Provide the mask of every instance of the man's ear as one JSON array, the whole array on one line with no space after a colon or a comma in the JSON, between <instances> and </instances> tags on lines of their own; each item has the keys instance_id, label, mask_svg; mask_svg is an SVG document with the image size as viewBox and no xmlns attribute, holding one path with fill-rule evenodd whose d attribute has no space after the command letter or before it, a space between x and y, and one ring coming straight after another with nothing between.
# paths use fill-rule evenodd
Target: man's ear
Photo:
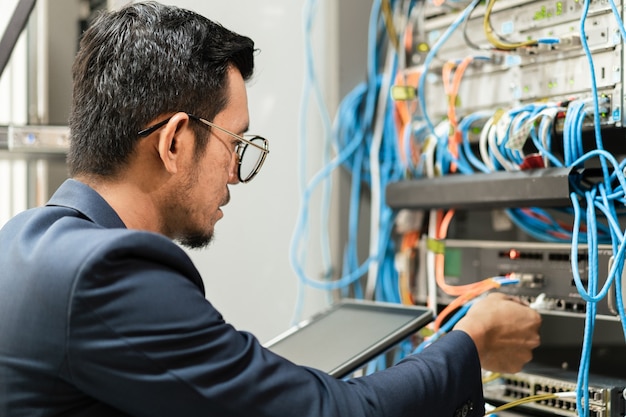
<instances>
[{"instance_id":1,"label":"man's ear","mask_svg":"<svg viewBox=\"0 0 626 417\"><path fill-rule=\"evenodd\" d=\"M189 121L189 117L186 113L180 112L172 116L166 125L159 131L158 144L158 150L159 156L166 170L173 174L177 173L181 162L181 158L185 146L188 146L192 142L183 140L182 133L186 125Z\"/></svg>"}]
</instances>

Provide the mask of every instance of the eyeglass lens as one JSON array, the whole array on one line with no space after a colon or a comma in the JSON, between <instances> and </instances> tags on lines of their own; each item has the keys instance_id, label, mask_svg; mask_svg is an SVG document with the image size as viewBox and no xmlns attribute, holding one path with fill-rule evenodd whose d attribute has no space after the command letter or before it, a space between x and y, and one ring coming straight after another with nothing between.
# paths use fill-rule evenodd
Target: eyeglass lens
<instances>
[{"instance_id":1,"label":"eyeglass lens","mask_svg":"<svg viewBox=\"0 0 626 417\"><path fill-rule=\"evenodd\" d=\"M265 152L254 146L247 144L241 144L242 148L240 152L240 158L239 173L240 181L245 182L253 178L260 168L265 158ZM266 148L266 140L260 137L254 137L250 139L251 142L260 146L264 149Z\"/></svg>"}]
</instances>

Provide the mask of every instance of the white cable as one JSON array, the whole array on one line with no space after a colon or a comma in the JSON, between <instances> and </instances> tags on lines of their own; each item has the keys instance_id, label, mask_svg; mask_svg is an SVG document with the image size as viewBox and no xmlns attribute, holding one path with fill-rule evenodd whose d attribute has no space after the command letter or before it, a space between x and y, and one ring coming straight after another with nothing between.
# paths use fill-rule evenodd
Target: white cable
<instances>
[{"instance_id":1,"label":"white cable","mask_svg":"<svg viewBox=\"0 0 626 417\"><path fill-rule=\"evenodd\" d=\"M530 303L529 307L536 310L545 309L548 303L545 301L546 295L545 293L540 293L535 299L534 301Z\"/></svg>"},{"instance_id":2,"label":"white cable","mask_svg":"<svg viewBox=\"0 0 626 417\"><path fill-rule=\"evenodd\" d=\"M502 142L502 138L503 134L499 135L498 129L502 129L503 123L507 123L507 131L511 123L511 121L507 114L504 114L492 129L488 132L487 139L488 144L491 151L493 155L496 159L503 167L507 171L511 171L515 170L514 166L503 156L499 150L498 146L498 142ZM508 121L503 117L507 116Z\"/></svg>"},{"instance_id":3,"label":"white cable","mask_svg":"<svg viewBox=\"0 0 626 417\"><path fill-rule=\"evenodd\" d=\"M379 154L382 141L386 106L388 100L391 83L391 70L395 55L392 47L387 55L385 66L383 73L376 112L377 117L374 123L374 128L370 153L371 195L370 238L369 250L371 261L368 270L368 276L365 291L365 299L374 299L374 293L377 281L379 265L378 259L380 228L381 183Z\"/></svg>"},{"instance_id":4,"label":"white cable","mask_svg":"<svg viewBox=\"0 0 626 417\"><path fill-rule=\"evenodd\" d=\"M429 135L425 140L422 151L422 156L425 166L425 174L427 178L433 178L436 176L435 169L435 152L437 145L437 137L443 137L449 130L449 121L443 121L434 129L437 136ZM428 248L428 240L426 243L426 268L425 268L427 280L427 306L432 309L435 315L438 313L437 308L437 287L435 269L435 259L436 253ZM429 213L428 239L436 239L436 224L437 210L430 210Z\"/></svg>"},{"instance_id":5,"label":"white cable","mask_svg":"<svg viewBox=\"0 0 626 417\"><path fill-rule=\"evenodd\" d=\"M576 398L576 392L572 391L567 391L569 392L560 392L554 393L555 396L559 398Z\"/></svg>"},{"instance_id":6,"label":"white cable","mask_svg":"<svg viewBox=\"0 0 626 417\"><path fill-rule=\"evenodd\" d=\"M437 210L430 210L429 214L428 231L428 239L426 243L426 266L427 288L427 306L433 311L435 316L438 314L437 307L437 287L435 269L435 265L436 253L432 250L429 249L428 240L436 238L436 224Z\"/></svg>"},{"instance_id":7,"label":"white cable","mask_svg":"<svg viewBox=\"0 0 626 417\"><path fill-rule=\"evenodd\" d=\"M540 135L541 142L545 150L550 151L549 147L548 140L549 133L553 125L555 120L558 113L562 111L566 111L566 108L556 106L545 109L540 112L541 117L541 121L540 128L541 126ZM546 156L544 156L544 166L548 168L550 159ZM549 122L544 122L545 118L549 120Z\"/></svg>"},{"instance_id":8,"label":"white cable","mask_svg":"<svg viewBox=\"0 0 626 417\"><path fill-rule=\"evenodd\" d=\"M519 154L523 159L525 155L523 151L523 146L528 139L533 125L528 119L532 119L530 112L524 111L516 115L513 119L510 125L509 135L506 146ZM520 168L518 163L514 161L509 161L512 165L514 170L519 172Z\"/></svg>"},{"instance_id":9,"label":"white cable","mask_svg":"<svg viewBox=\"0 0 626 417\"><path fill-rule=\"evenodd\" d=\"M495 167L489 155L488 150L488 144L487 146L489 132L494 128L493 124L494 120L494 115L487 120L483 128L480 135L479 142L479 150L481 158L487 169L491 171L495 171Z\"/></svg>"}]
</instances>

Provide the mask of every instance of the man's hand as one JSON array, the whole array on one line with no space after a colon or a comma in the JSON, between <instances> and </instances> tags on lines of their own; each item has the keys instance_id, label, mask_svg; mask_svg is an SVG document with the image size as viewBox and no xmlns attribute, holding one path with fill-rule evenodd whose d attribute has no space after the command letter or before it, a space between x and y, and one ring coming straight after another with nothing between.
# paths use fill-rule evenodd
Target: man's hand
<instances>
[{"instance_id":1,"label":"man's hand","mask_svg":"<svg viewBox=\"0 0 626 417\"><path fill-rule=\"evenodd\" d=\"M532 350L540 344L539 330L541 323L541 317L538 313L516 298L499 293L493 293L478 301L470 308L465 316L457 324L453 329L465 331L473 340L477 348L482 368L489 371L513 373L520 371L524 365L532 359Z\"/></svg>"}]
</instances>

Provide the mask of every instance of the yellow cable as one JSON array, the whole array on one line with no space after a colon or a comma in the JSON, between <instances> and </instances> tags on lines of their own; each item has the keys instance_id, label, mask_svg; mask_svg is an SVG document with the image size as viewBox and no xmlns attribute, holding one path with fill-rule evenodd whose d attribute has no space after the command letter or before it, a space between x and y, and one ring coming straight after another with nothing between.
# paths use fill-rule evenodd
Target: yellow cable
<instances>
[{"instance_id":1,"label":"yellow cable","mask_svg":"<svg viewBox=\"0 0 626 417\"><path fill-rule=\"evenodd\" d=\"M491 372L490 374L483 377L482 382L484 384L486 384L495 380L501 377L501 373L495 372Z\"/></svg>"},{"instance_id":2,"label":"yellow cable","mask_svg":"<svg viewBox=\"0 0 626 417\"><path fill-rule=\"evenodd\" d=\"M390 0L383 0L381 5L382 7L382 11L384 16L385 26L390 40L395 50L399 52L399 42L395 26L393 23L393 17L391 7Z\"/></svg>"},{"instance_id":3,"label":"yellow cable","mask_svg":"<svg viewBox=\"0 0 626 417\"><path fill-rule=\"evenodd\" d=\"M527 403L560 398L554 394L539 394L519 399L500 406L493 409L484 414L487 415L495 413Z\"/></svg>"},{"instance_id":4,"label":"yellow cable","mask_svg":"<svg viewBox=\"0 0 626 417\"><path fill-rule=\"evenodd\" d=\"M504 42L499 39L494 33L491 23L490 19L492 10L495 4L496 0L490 0L487 4L483 21L483 26L486 38L493 45L498 49L503 50L512 50L524 47L535 46L539 43L535 40L529 40L524 42L510 43Z\"/></svg>"}]
</instances>

